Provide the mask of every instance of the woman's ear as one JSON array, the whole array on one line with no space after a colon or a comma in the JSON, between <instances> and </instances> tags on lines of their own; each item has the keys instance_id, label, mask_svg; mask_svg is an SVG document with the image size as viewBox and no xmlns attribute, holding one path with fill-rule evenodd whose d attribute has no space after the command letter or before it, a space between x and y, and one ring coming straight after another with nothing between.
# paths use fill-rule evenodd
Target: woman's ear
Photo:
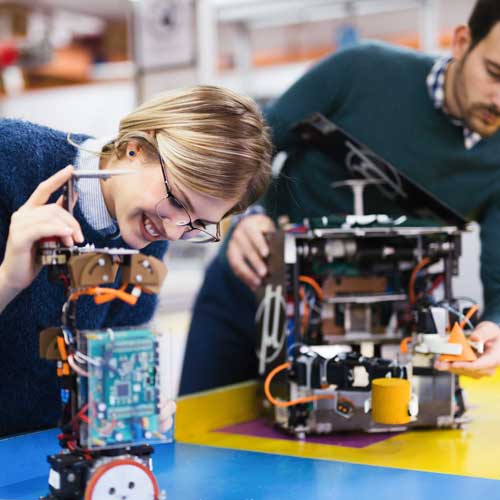
<instances>
[{"instance_id":1,"label":"woman's ear","mask_svg":"<svg viewBox=\"0 0 500 500\"><path fill-rule=\"evenodd\" d=\"M133 161L138 157L141 148L136 142L130 141L127 144L126 154L127 158L131 161Z\"/></svg>"}]
</instances>

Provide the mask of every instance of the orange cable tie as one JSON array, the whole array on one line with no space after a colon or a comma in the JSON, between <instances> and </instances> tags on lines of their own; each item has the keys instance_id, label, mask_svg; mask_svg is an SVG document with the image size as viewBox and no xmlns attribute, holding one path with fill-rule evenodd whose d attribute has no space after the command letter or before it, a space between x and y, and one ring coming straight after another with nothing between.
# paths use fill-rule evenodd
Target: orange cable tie
<instances>
[{"instance_id":1,"label":"orange cable tie","mask_svg":"<svg viewBox=\"0 0 500 500\"><path fill-rule=\"evenodd\" d=\"M305 403L323 399L333 399L336 397L332 395L323 395L311 396L300 398L286 402L277 400L271 395L270 388L270 384L275 375L280 372L291 367L291 362L286 362L276 367L270 372L266 378L264 385L264 391L267 399L274 405L280 407L288 407L303 403Z\"/></svg>"},{"instance_id":2,"label":"orange cable tie","mask_svg":"<svg viewBox=\"0 0 500 500\"><path fill-rule=\"evenodd\" d=\"M468 319L469 321L474 314L479 308L477 304L474 304L473 306L469 308L468 312L466 313L465 317L460 323L460 327L462 330L465 326L467 322Z\"/></svg>"},{"instance_id":3,"label":"orange cable tie","mask_svg":"<svg viewBox=\"0 0 500 500\"><path fill-rule=\"evenodd\" d=\"M414 304L416 301L414 286L417 275L420 270L430 263L430 258L423 258L415 267L412 271L409 282L408 291L408 295L410 304Z\"/></svg>"},{"instance_id":4,"label":"orange cable tie","mask_svg":"<svg viewBox=\"0 0 500 500\"><path fill-rule=\"evenodd\" d=\"M309 284L314 290L321 301L323 301L323 292L320 286L317 281L310 277L305 275L300 275L299 277L299 281L303 283Z\"/></svg>"}]
</instances>

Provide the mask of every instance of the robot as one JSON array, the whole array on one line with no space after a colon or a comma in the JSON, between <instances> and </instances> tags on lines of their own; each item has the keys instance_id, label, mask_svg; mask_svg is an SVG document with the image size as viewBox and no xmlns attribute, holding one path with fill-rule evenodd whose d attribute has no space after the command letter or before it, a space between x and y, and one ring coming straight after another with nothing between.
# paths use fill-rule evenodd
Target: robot
<instances>
[{"instance_id":1,"label":"robot","mask_svg":"<svg viewBox=\"0 0 500 500\"><path fill-rule=\"evenodd\" d=\"M60 326L45 329L40 334L40 354L42 358L56 361L61 403L60 433L58 438L62 451L47 458L50 465L49 492L44 500L67 499L101 500L107 498L148 499L157 500L165 497L152 472L153 444L172 441L172 428L175 403L160 401L158 334L147 327L112 328L90 331L76 329L76 314L79 298L85 295L92 296L96 305L119 299L133 306L142 293L158 293L167 272L163 262L134 250L116 248L96 248L92 245L63 247L57 238L48 238L39 242L38 257L40 263L49 269L49 279L65 286L66 301L63 307ZM72 212L76 180L81 176L107 178L112 175L122 175L130 172L87 171L82 173L76 172L64 188L64 203L67 210ZM121 285L118 289L112 286L120 278Z\"/></svg>"},{"instance_id":2,"label":"robot","mask_svg":"<svg viewBox=\"0 0 500 500\"><path fill-rule=\"evenodd\" d=\"M387 162L320 114L316 114L293 128L307 147L314 147L344 165L352 176L349 180L334 184L334 188L350 188L354 198L354 214L318 217L295 224L286 223L270 240L269 277L258 298L260 302L256 319L260 326L259 373L264 379L264 405L271 419L277 427L301 438L308 434L361 430L369 432L399 431L415 427L458 427L467 421L463 396L456 375L436 371L433 367L437 355L444 360L473 360L483 347L467 341L477 319L477 307L471 299L456 299L452 289L452 276L457 274L462 232L466 229L466 221ZM401 379L410 381L411 393L404 395L406 417L377 423L372 410L374 382L383 379ZM365 214L363 194L367 185L377 189L401 208L401 214ZM381 404L392 406L391 397Z\"/></svg>"}]
</instances>

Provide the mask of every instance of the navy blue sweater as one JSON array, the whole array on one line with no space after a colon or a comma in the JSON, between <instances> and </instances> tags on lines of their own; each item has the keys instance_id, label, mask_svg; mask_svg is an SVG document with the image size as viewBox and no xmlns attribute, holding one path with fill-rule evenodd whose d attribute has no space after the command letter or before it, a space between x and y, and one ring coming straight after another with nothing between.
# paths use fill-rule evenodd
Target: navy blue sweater
<instances>
[{"instance_id":1,"label":"navy blue sweater","mask_svg":"<svg viewBox=\"0 0 500 500\"><path fill-rule=\"evenodd\" d=\"M65 298L62 285L48 283L47 269L43 269L33 283L13 300L0 315L0 436L57 425L60 405L54 364L45 360L40 360L38 354L39 332L46 327L60 325L61 309ZM49 177L69 164L74 164L77 150L67 142L66 134L48 128L17 120L0 120L0 261L3 260L11 216L25 202L41 181ZM146 322L153 316L157 298L149 294L143 294L135 307L116 301L104 305L96 306L90 297L83 297L78 301L77 327L81 329L97 329L102 327L136 325ZM108 240L88 225L77 203L74 213L82 228L86 243L92 243L99 247L128 247L122 239ZM167 248L167 242L153 243L141 252L162 259ZM74 139L78 144L87 137L75 134ZM60 193L56 193L50 201L55 201Z\"/></svg>"}]
</instances>

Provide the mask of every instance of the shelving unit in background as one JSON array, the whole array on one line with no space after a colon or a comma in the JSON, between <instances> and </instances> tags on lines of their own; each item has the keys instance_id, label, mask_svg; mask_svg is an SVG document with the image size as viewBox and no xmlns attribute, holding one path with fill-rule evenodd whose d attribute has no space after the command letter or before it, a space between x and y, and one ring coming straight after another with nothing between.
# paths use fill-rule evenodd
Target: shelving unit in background
<instances>
[{"instance_id":1,"label":"shelving unit in background","mask_svg":"<svg viewBox=\"0 0 500 500\"><path fill-rule=\"evenodd\" d=\"M249 94L257 98L273 97L278 94L306 70L311 63L335 49L338 45L334 39L336 29L347 24L355 27L360 36L382 38L420 48L426 51L435 51L439 43L437 32L437 0L207 0L198 0L196 14L198 80L205 83L220 84ZM279 41L272 33L282 33L282 39L288 40L290 47L279 47ZM391 25L391 18L403 21L404 26ZM323 41L318 39L318 31L325 34ZM292 40L295 35L301 38L296 43ZM267 39L267 43L259 43L259 38ZM273 40L278 43L278 47L272 47Z\"/></svg>"}]
</instances>

